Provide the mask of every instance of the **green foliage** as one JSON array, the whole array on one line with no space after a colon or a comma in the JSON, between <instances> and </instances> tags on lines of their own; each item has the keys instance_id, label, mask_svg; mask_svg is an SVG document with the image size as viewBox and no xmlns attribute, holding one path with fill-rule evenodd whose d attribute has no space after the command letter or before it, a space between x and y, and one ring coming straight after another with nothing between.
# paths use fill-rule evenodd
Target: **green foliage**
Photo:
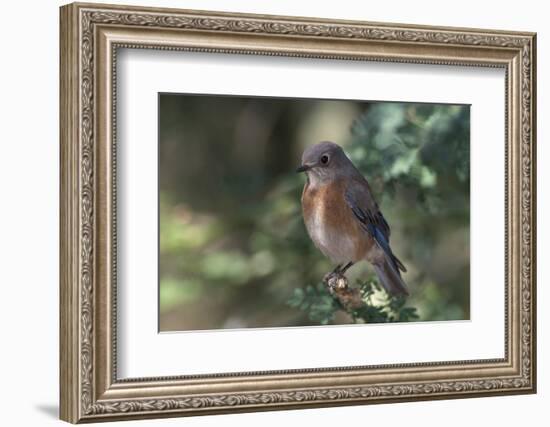
<instances>
[{"instance_id":1,"label":"green foliage","mask_svg":"<svg viewBox=\"0 0 550 427\"><path fill-rule=\"evenodd\" d=\"M397 189L410 191L415 195L420 207L433 214L452 213L461 215L469 220L469 109L463 106L441 105L424 105L389 103L380 103L371 107L353 123L351 130L352 136L349 152L359 170L368 171L368 176L376 178L385 195L393 198Z\"/></svg>"},{"instance_id":2,"label":"green foliage","mask_svg":"<svg viewBox=\"0 0 550 427\"><path fill-rule=\"evenodd\" d=\"M308 316L313 322L317 322L324 325L334 320L334 315L340 308L339 303L328 292L323 284L320 283L315 286L308 286L304 288L295 288L292 295L288 301L288 305L307 312Z\"/></svg>"},{"instance_id":3,"label":"green foliage","mask_svg":"<svg viewBox=\"0 0 550 427\"><path fill-rule=\"evenodd\" d=\"M357 286L360 290L363 306L357 309L349 310L343 307L329 292L324 284L320 283L315 286L294 289L293 294L286 304L306 312L311 321L323 324L328 324L334 321L337 311L347 314L353 323L371 323L404 322L420 319L415 307L406 306L406 297L392 297L383 292L375 280L357 280Z\"/></svg>"}]
</instances>

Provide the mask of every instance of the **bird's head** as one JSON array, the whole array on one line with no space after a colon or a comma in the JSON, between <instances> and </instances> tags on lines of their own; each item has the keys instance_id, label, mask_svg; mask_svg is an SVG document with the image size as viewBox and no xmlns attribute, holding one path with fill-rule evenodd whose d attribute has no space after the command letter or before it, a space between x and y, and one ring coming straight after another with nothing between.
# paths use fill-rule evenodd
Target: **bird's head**
<instances>
[{"instance_id":1,"label":"bird's head","mask_svg":"<svg viewBox=\"0 0 550 427\"><path fill-rule=\"evenodd\" d=\"M302 157L301 165L297 168L296 172L305 172L312 183L326 182L351 173L354 169L353 165L346 155L343 150L338 144L328 141L324 141L308 147L304 151Z\"/></svg>"}]
</instances>

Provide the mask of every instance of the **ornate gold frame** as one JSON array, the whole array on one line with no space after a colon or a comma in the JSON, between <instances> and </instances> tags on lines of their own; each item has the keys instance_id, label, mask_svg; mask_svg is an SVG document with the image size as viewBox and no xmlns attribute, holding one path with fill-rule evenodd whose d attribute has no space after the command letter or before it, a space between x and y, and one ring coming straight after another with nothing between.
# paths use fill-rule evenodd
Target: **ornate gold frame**
<instances>
[{"instance_id":1,"label":"ornate gold frame","mask_svg":"<svg viewBox=\"0 0 550 427\"><path fill-rule=\"evenodd\" d=\"M61 419L71 422L95 421L358 404L535 392L536 377L535 306L536 187L535 177L535 34L527 33L343 21L89 4L73 4L61 7L61 81L60 85L61 185L60 375L61 389ZM504 359L283 371L168 378L116 379L116 233L115 140L115 68L117 47L145 48L341 59L501 67L506 70L506 140L506 285L505 355Z\"/></svg>"}]
</instances>

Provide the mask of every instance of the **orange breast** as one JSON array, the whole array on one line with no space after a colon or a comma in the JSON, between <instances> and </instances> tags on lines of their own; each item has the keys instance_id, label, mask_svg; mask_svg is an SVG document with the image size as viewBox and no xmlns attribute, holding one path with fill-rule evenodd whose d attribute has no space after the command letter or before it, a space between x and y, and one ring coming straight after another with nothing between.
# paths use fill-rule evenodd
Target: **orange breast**
<instances>
[{"instance_id":1,"label":"orange breast","mask_svg":"<svg viewBox=\"0 0 550 427\"><path fill-rule=\"evenodd\" d=\"M336 262L357 261L365 257L373 242L370 237L361 227L344 198L345 186L344 182L336 182L329 185L322 185L314 188L307 184L302 194L302 204L304 219L310 235L318 248L327 256Z\"/></svg>"}]
</instances>

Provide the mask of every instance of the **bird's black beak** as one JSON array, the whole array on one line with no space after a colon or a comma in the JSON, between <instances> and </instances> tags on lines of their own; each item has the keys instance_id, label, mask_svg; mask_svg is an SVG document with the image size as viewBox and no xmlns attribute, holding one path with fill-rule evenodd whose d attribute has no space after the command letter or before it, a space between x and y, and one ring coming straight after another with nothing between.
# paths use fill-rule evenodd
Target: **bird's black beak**
<instances>
[{"instance_id":1,"label":"bird's black beak","mask_svg":"<svg viewBox=\"0 0 550 427\"><path fill-rule=\"evenodd\" d=\"M311 166L307 165L303 164L305 165L302 165L296 169L296 173L300 173L305 172L311 168Z\"/></svg>"}]
</instances>

